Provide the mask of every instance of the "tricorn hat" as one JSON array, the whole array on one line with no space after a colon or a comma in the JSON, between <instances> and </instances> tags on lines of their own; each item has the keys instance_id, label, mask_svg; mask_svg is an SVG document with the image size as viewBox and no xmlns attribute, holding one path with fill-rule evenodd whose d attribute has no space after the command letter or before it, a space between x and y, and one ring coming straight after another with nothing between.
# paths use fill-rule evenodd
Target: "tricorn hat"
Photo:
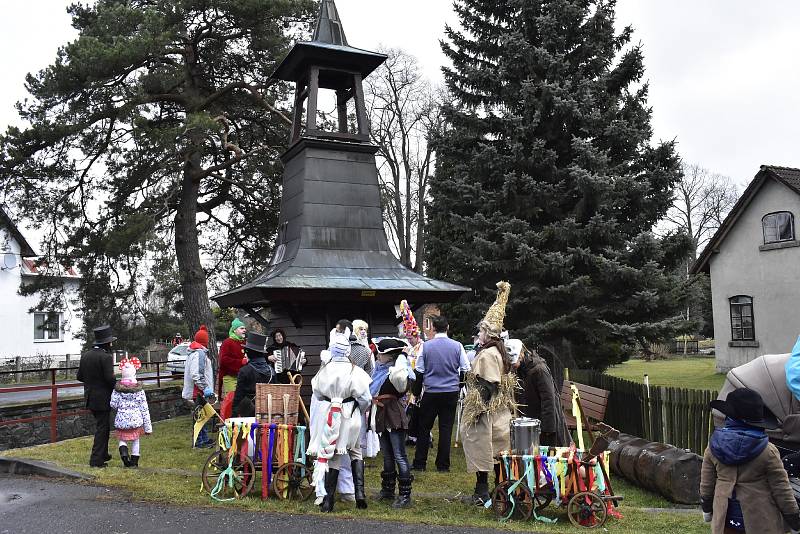
<instances>
[{"instance_id":1,"label":"tricorn hat","mask_svg":"<svg viewBox=\"0 0 800 534\"><path fill-rule=\"evenodd\" d=\"M262 334L254 332L248 332L246 335L246 341L245 348L258 352L262 353L266 353L266 349L267 337Z\"/></svg>"},{"instance_id":2,"label":"tricorn hat","mask_svg":"<svg viewBox=\"0 0 800 534\"><path fill-rule=\"evenodd\" d=\"M110 343L118 339L114 336L110 325L104 325L93 329L93 332L95 340L94 343L97 345L102 345Z\"/></svg>"},{"instance_id":3,"label":"tricorn hat","mask_svg":"<svg viewBox=\"0 0 800 534\"><path fill-rule=\"evenodd\" d=\"M498 289L495 301L490 307L483 320L479 323L479 327L486 330L489 335L496 338L500 338L503 328L503 324L505 316L505 310L510 291L510 284L504 281L500 281L495 285Z\"/></svg>"},{"instance_id":4,"label":"tricorn hat","mask_svg":"<svg viewBox=\"0 0 800 534\"><path fill-rule=\"evenodd\" d=\"M779 423L773 414L765 406L761 396L757 391L747 388L738 388L728 394L726 400L714 400L710 402L711 408L718 410L728 417L742 422L750 426L766 429L774 429L779 427Z\"/></svg>"},{"instance_id":5,"label":"tricorn hat","mask_svg":"<svg viewBox=\"0 0 800 534\"><path fill-rule=\"evenodd\" d=\"M378 354L392 355L393 356L399 354L404 349L409 346L405 340L393 337L385 337L380 340L376 346Z\"/></svg>"}]
</instances>

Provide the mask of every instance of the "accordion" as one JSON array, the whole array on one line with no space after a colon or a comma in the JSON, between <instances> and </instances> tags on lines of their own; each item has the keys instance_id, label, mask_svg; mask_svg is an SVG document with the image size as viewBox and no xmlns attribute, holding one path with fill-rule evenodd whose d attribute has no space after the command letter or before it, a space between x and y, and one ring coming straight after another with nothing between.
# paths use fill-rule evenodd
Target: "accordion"
<instances>
[{"instance_id":1,"label":"accordion","mask_svg":"<svg viewBox=\"0 0 800 534\"><path fill-rule=\"evenodd\" d=\"M277 373L281 373L285 371L294 372L300 372L302 368L304 356L304 352L298 348L296 352L291 346L287 346L281 349L272 351L275 358L274 366Z\"/></svg>"}]
</instances>

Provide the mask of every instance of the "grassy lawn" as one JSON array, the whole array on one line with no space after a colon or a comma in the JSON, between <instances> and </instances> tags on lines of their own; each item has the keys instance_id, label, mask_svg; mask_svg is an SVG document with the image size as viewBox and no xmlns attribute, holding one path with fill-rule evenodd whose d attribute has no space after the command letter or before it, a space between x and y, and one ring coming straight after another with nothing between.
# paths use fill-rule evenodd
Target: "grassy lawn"
<instances>
[{"instance_id":1,"label":"grassy lawn","mask_svg":"<svg viewBox=\"0 0 800 534\"><path fill-rule=\"evenodd\" d=\"M651 386L652 385L687 388L692 389L705 389L718 391L724 382L726 375L715 372L715 358L686 358L677 357L664 360L647 361L643 360L630 360L622 364L609 368L606 373L613 376L637 382L643 382L643 375L648 373Z\"/></svg>"},{"instance_id":2,"label":"grassy lawn","mask_svg":"<svg viewBox=\"0 0 800 534\"><path fill-rule=\"evenodd\" d=\"M123 469L116 453L106 470L91 469L86 464L91 446L91 437L80 438L22 449L3 451L2 455L51 461L71 469L96 475L96 483L123 489L135 499L180 505L232 507L236 509L304 514L319 513L312 500L302 503L273 500L261 501L257 491L243 500L227 503L217 503L201 490L200 472L210 450L190 450L189 417L183 417L154 424L154 435L142 439L140 470ZM335 513L343 517L376 519L442 525L500 528L511 531L576 532L562 510L552 505L545 510L545 516L559 519L554 526L530 521L499 523L491 511L472 507L460 502L461 495L470 495L474 484L474 476L465 472L464 456L460 449L453 449L451 473L426 472L416 474L412 509L397 511L371 498L380 488L381 457L368 459L366 474L367 493L371 500L367 511L356 510L352 503L337 503ZM621 520L609 519L604 528L609 532L630 533L688 534L707 532L699 513L653 512L645 508L669 508L673 506L658 496L636 488L615 477L611 480L616 492L626 497L619 510L625 517ZM435 450L431 450L429 466L433 466ZM112 439L110 450L116 451L117 443Z\"/></svg>"}]
</instances>

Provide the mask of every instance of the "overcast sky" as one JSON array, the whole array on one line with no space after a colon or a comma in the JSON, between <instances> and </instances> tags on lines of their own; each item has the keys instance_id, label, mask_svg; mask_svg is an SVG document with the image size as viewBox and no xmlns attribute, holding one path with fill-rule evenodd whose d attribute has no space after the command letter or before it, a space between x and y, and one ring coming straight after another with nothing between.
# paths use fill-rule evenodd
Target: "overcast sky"
<instances>
[{"instance_id":1,"label":"overcast sky","mask_svg":"<svg viewBox=\"0 0 800 534\"><path fill-rule=\"evenodd\" d=\"M795 34L800 18L800 2L789 0L754 2L750 0L619 0L617 12L618 24L635 26L634 40L643 44L656 139L677 139L679 151L685 160L729 176L740 185L750 180L761 163L800 167L800 41ZM440 80L440 67L444 59L438 45L446 21L455 21L449 0L336 0L350 45L373 50L380 45L404 49L418 57L429 77ZM5 72L0 82L0 128L15 120L14 102L24 98L24 74L44 67L54 59L58 46L76 37L64 8L74 0L27 0L23 2L3 2L3 16L0 20L0 64Z\"/></svg>"}]
</instances>

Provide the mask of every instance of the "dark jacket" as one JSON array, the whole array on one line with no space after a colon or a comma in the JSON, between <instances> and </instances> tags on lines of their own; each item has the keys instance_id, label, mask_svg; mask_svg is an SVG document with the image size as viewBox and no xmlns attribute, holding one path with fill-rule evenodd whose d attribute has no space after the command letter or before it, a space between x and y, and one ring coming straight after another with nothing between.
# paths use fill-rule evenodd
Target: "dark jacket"
<instances>
[{"instance_id":1,"label":"dark jacket","mask_svg":"<svg viewBox=\"0 0 800 534\"><path fill-rule=\"evenodd\" d=\"M285 331L281 329L277 329L271 333L272 344L266 348L266 353L267 357L272 356L275 351L281 351L285 348L288 348L297 355L300 351L300 347L293 343L287 340ZM285 384L290 383L288 369L285 369L279 373L275 371L274 383ZM279 344L275 338L277 333L280 332L283 337L283 341ZM274 371L275 369L275 362L267 362Z\"/></svg>"},{"instance_id":2,"label":"dark jacket","mask_svg":"<svg viewBox=\"0 0 800 534\"><path fill-rule=\"evenodd\" d=\"M77 380L84 383L84 393L87 408L94 411L110 411L110 400L116 381L114 374L114 366L112 353L97 347L95 347L82 355L77 376Z\"/></svg>"},{"instance_id":3,"label":"dark jacket","mask_svg":"<svg viewBox=\"0 0 800 534\"><path fill-rule=\"evenodd\" d=\"M233 401L234 416L250 416L250 414L241 413L240 406L241 402L245 399L248 401L255 396L257 383L270 383L274 381L274 371L264 357L251 358L250 362L241 368L238 374L236 388Z\"/></svg>"},{"instance_id":4,"label":"dark jacket","mask_svg":"<svg viewBox=\"0 0 800 534\"><path fill-rule=\"evenodd\" d=\"M567 446L569 442L565 425L560 399L555 387L554 381L546 362L535 353L530 356L524 358L517 371L518 376L522 391L516 400L520 405L520 410L524 416L540 420L543 437L543 444L554 446Z\"/></svg>"},{"instance_id":5,"label":"dark jacket","mask_svg":"<svg viewBox=\"0 0 800 534\"><path fill-rule=\"evenodd\" d=\"M785 532L784 519L794 526L800 526L797 505L777 448L768 442L766 434L762 431L727 419L725 427L714 432L704 455L701 474L700 493L704 511L712 511L712 534L723 534L728 513L729 500L734 491L741 508L745 530L762 534L781 534Z\"/></svg>"},{"instance_id":6,"label":"dark jacket","mask_svg":"<svg viewBox=\"0 0 800 534\"><path fill-rule=\"evenodd\" d=\"M409 426L409 420L406 413L405 392L399 392L387 377L379 391L379 395L373 402L377 401L376 407L375 430L378 434L388 430L408 430ZM409 379L408 386L414 383Z\"/></svg>"}]
</instances>

